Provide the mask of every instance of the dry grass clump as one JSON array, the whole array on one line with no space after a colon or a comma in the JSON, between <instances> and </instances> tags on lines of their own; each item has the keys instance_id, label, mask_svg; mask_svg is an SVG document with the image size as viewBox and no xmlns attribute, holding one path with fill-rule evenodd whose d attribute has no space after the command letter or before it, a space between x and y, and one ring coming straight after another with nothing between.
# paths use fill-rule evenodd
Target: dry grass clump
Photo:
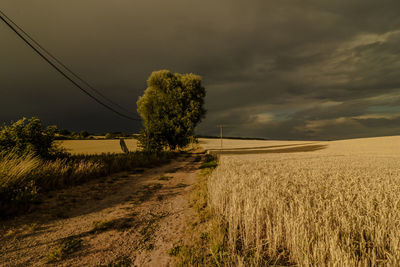
<instances>
[{"instance_id":1,"label":"dry grass clump","mask_svg":"<svg viewBox=\"0 0 400 267\"><path fill-rule=\"evenodd\" d=\"M51 189L81 182L90 178L99 176L104 173L104 164L100 162L90 161L78 161L74 162L67 159L46 160L32 155L18 156L14 154L8 154L0 157L0 216L14 213L18 210L25 210L30 202L35 200L39 191L45 191Z\"/></svg>"},{"instance_id":2,"label":"dry grass clump","mask_svg":"<svg viewBox=\"0 0 400 267\"><path fill-rule=\"evenodd\" d=\"M62 239L57 246L50 250L47 256L47 263L50 263L62 260L63 259L69 255L81 249L83 240L78 238L72 238L74 237L70 238Z\"/></svg>"},{"instance_id":3,"label":"dry grass clump","mask_svg":"<svg viewBox=\"0 0 400 267\"><path fill-rule=\"evenodd\" d=\"M208 185L210 203L213 209L226 223L229 248L238 260L237 264L241 263L246 265L263 266L269 264L311 266L366 266L385 265L394 266L400 264L400 165L397 157L378 157L355 155L340 156L316 154L292 154L288 155L272 155L263 159L248 160L244 157L221 158L219 166L210 177Z\"/></svg>"},{"instance_id":4,"label":"dry grass clump","mask_svg":"<svg viewBox=\"0 0 400 267\"><path fill-rule=\"evenodd\" d=\"M84 182L92 178L109 175L109 174L122 171L135 171L139 167L149 167L167 162L172 158L176 156L176 153L170 152L154 153L135 152L127 154L117 154L83 155L66 156L53 159L44 159L31 155L0 154L0 217L26 210L30 202L34 201L37 196L38 191L47 191L55 188L59 188Z\"/></svg>"}]
</instances>

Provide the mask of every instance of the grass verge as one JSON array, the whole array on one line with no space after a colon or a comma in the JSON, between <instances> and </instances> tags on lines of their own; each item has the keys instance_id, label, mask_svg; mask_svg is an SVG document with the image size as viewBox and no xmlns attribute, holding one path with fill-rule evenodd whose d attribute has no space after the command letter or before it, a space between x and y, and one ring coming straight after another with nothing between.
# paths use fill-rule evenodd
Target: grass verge
<instances>
[{"instance_id":1,"label":"grass verge","mask_svg":"<svg viewBox=\"0 0 400 267\"><path fill-rule=\"evenodd\" d=\"M205 161L201 165L201 170L196 182L191 198L191 203L192 207L195 211L196 215L187 225L187 233L184 240L180 241L167 251L168 255L176 257L176 266L225 266L229 261L229 254L226 248L226 243L227 239L224 224L213 213L208 202L208 193L207 184L208 178L218 164L217 159L210 155L206 155Z\"/></svg>"}]
</instances>

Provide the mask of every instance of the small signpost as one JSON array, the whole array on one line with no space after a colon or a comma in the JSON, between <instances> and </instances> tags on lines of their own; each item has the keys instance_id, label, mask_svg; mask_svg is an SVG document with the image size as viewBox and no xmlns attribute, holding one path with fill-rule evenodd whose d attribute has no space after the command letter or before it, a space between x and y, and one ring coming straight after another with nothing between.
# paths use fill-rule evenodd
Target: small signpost
<instances>
[{"instance_id":1,"label":"small signpost","mask_svg":"<svg viewBox=\"0 0 400 267\"><path fill-rule=\"evenodd\" d=\"M125 142L123 138L120 138L120 145L122 150L125 154L129 153L129 151Z\"/></svg>"}]
</instances>

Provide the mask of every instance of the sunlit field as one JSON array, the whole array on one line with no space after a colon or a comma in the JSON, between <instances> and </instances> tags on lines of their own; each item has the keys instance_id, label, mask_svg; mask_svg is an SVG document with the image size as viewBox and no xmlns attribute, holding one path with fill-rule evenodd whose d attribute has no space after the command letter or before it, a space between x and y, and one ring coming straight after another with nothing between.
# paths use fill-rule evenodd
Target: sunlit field
<instances>
[{"instance_id":1,"label":"sunlit field","mask_svg":"<svg viewBox=\"0 0 400 267\"><path fill-rule=\"evenodd\" d=\"M119 139L113 140L68 140L58 141L61 147L65 148L69 153L74 154L90 154L113 153L122 153ZM137 139L124 139L129 151L137 151Z\"/></svg>"},{"instance_id":2,"label":"sunlit field","mask_svg":"<svg viewBox=\"0 0 400 267\"><path fill-rule=\"evenodd\" d=\"M248 148L257 149L261 149L267 147L288 145L292 146L293 145L300 145L304 144L317 143L312 141L291 141L269 140L250 140L228 139L222 139L222 148L231 150L232 149ZM211 150L219 150L221 147L221 140L218 138L199 138L199 144L206 149Z\"/></svg>"},{"instance_id":3,"label":"sunlit field","mask_svg":"<svg viewBox=\"0 0 400 267\"><path fill-rule=\"evenodd\" d=\"M262 146L276 146L289 145L285 147L267 148L257 153L253 150L249 152L221 154L219 166L210 177L208 186L211 206L227 225L227 242L233 261L247 265L265 266L267 264L313 266L341 266L400 265L400 137L396 136L313 143L302 145L293 150L293 142L263 141L235 141L235 147L251 147L257 142ZM213 147L207 141L202 139L203 146Z\"/></svg>"}]
</instances>

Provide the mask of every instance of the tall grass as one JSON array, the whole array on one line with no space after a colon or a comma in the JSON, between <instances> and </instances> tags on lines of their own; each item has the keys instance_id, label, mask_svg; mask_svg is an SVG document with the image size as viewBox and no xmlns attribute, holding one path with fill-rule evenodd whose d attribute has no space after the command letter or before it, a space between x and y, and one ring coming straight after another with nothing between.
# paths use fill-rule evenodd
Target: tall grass
<instances>
[{"instance_id":1,"label":"tall grass","mask_svg":"<svg viewBox=\"0 0 400 267\"><path fill-rule=\"evenodd\" d=\"M129 171L143 167L148 167L168 162L177 153L169 152L156 153L135 152L127 154L112 154L112 153L97 155L80 155L70 156L66 155L50 160L43 159L32 155L19 156L14 154L8 154L0 155L0 216L9 214L21 210L28 205L30 201L34 200L38 192L59 188L84 182L92 178L108 175L112 173L123 171Z\"/></svg>"},{"instance_id":2,"label":"tall grass","mask_svg":"<svg viewBox=\"0 0 400 267\"><path fill-rule=\"evenodd\" d=\"M311 266L372 266L379 265L398 266L400 262L400 165L397 157L341 156L315 155L311 157L306 154L292 154L290 155L274 155L261 159L246 159L245 157L221 158L219 166L210 177L208 185L210 204L214 211L226 224L227 237L234 265L240 264L258 266L264 266L269 264Z\"/></svg>"}]
</instances>

